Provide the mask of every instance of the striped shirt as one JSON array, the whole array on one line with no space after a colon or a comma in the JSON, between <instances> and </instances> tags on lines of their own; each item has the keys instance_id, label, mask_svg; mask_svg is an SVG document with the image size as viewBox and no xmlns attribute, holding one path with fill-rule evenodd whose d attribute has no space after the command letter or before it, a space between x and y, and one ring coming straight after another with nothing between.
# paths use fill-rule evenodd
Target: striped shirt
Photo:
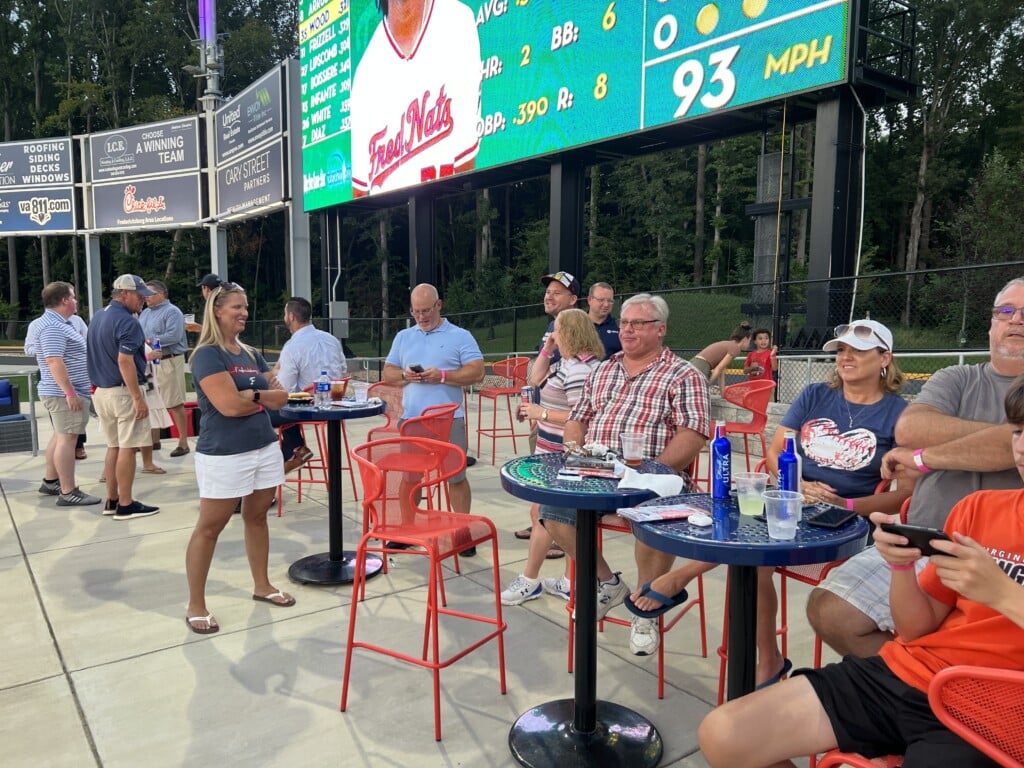
<instances>
[{"instance_id":1,"label":"striped shirt","mask_svg":"<svg viewBox=\"0 0 1024 768\"><path fill-rule=\"evenodd\" d=\"M554 365L547 381L540 391L540 406L550 411L571 411L580 398L585 383L600 362L591 356L585 360L575 357L567 360L563 359ZM543 453L560 452L563 441L564 425L548 421L540 420L538 424L538 432L535 453Z\"/></svg>"},{"instance_id":2,"label":"striped shirt","mask_svg":"<svg viewBox=\"0 0 1024 768\"><path fill-rule=\"evenodd\" d=\"M86 339L77 332L71 322L53 310L47 309L40 319L39 332L36 347L36 356L40 371L40 380L38 391L40 396L63 397L65 393L54 379L46 362L46 358L57 357L62 358L71 383L79 396L89 396L91 392L91 384L87 367Z\"/></svg>"},{"instance_id":3,"label":"striped shirt","mask_svg":"<svg viewBox=\"0 0 1024 768\"><path fill-rule=\"evenodd\" d=\"M706 438L710 431L707 381L695 367L679 358L669 348L663 348L660 356L630 379L622 362L623 353L618 353L600 365L584 385L582 396L572 411L570 419L586 425L586 442L607 445L612 451L621 451L620 434L624 432L643 432L647 437L643 458L654 459L659 456L680 429L689 429Z\"/></svg>"}]
</instances>

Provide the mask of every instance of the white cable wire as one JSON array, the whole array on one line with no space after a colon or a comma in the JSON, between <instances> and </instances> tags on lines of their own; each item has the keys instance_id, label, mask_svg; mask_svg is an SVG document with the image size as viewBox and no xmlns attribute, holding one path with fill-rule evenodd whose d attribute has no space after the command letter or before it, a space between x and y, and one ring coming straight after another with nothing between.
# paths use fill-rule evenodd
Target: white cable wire
<instances>
[{"instance_id":1,"label":"white cable wire","mask_svg":"<svg viewBox=\"0 0 1024 768\"><path fill-rule=\"evenodd\" d=\"M866 202L865 198L866 186L866 129L867 119L865 109L854 88L850 86L851 92L862 114L862 138L860 166L861 185L858 236L855 258L854 278L849 317L847 322L852 322L854 318L854 312L857 294L859 272L861 263L862 249L864 231Z\"/></svg>"}]
</instances>

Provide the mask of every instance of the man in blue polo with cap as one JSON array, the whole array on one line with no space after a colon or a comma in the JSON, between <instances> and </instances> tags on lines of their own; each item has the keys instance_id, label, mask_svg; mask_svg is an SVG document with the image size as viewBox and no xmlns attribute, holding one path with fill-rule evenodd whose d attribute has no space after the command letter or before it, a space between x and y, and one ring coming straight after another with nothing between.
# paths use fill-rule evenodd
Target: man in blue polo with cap
<instances>
[{"instance_id":1,"label":"man in blue polo with cap","mask_svg":"<svg viewBox=\"0 0 1024 768\"><path fill-rule=\"evenodd\" d=\"M103 513L118 521L157 514L158 507L142 504L131 496L136 467L135 454L139 448L151 445L149 413L144 394L149 384L145 375L145 337L137 318L147 298L154 294L137 275L125 274L114 280L110 303L104 310L96 314L89 328L87 356L89 376L96 388L93 401L108 446L105 458L104 472L107 488L107 499Z\"/></svg>"}]
</instances>

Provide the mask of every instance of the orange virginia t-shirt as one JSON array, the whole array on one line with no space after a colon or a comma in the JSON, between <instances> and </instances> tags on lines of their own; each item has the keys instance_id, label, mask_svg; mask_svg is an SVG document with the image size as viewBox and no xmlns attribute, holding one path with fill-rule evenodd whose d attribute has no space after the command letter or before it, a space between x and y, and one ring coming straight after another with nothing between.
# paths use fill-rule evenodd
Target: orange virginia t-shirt
<instances>
[{"instance_id":1,"label":"orange virginia t-shirt","mask_svg":"<svg viewBox=\"0 0 1024 768\"><path fill-rule=\"evenodd\" d=\"M911 686L926 692L933 676L946 667L964 664L993 668L1024 669L1024 629L993 609L968 599L943 585L937 576L935 567L929 563L919 575L919 583L927 594L954 608L936 630L913 641L895 640L885 644L879 653L893 674ZM966 497L953 508L944 528L951 535L956 532L967 535L987 548L1000 567L1018 584L1024 584L1024 490L991 490L976 492Z\"/></svg>"}]
</instances>

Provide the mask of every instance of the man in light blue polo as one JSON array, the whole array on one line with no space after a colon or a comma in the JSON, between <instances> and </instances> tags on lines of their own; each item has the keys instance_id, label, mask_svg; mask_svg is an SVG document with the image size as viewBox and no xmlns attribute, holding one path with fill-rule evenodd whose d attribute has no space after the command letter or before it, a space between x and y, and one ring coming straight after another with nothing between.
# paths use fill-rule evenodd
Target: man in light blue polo
<instances>
[{"instance_id":1,"label":"man in light blue polo","mask_svg":"<svg viewBox=\"0 0 1024 768\"><path fill-rule=\"evenodd\" d=\"M188 348L184 316L180 309L169 301L167 285L162 281L153 279L145 283L154 294L145 299L147 307L139 316L139 322L146 338L153 348L158 340L161 349L153 349L152 357L161 363L153 368L160 394L178 432L178 445L170 454L171 458L187 455L190 451L187 437L185 399L185 354ZM155 428L151 430L154 449L160 449L160 428Z\"/></svg>"},{"instance_id":2,"label":"man in light blue polo","mask_svg":"<svg viewBox=\"0 0 1024 768\"><path fill-rule=\"evenodd\" d=\"M437 289L432 285L423 283L411 291L411 313L417 325L401 331L396 335L384 366L383 380L391 384L403 387L403 418L418 417L427 406L454 403L458 405L449 440L464 451L467 447L463 401L463 388L481 382L484 377L484 363L482 354L473 336L467 331L452 324L441 315L442 305ZM464 471L449 481L452 510L456 512L469 513L471 505L471 490Z\"/></svg>"}]
</instances>

